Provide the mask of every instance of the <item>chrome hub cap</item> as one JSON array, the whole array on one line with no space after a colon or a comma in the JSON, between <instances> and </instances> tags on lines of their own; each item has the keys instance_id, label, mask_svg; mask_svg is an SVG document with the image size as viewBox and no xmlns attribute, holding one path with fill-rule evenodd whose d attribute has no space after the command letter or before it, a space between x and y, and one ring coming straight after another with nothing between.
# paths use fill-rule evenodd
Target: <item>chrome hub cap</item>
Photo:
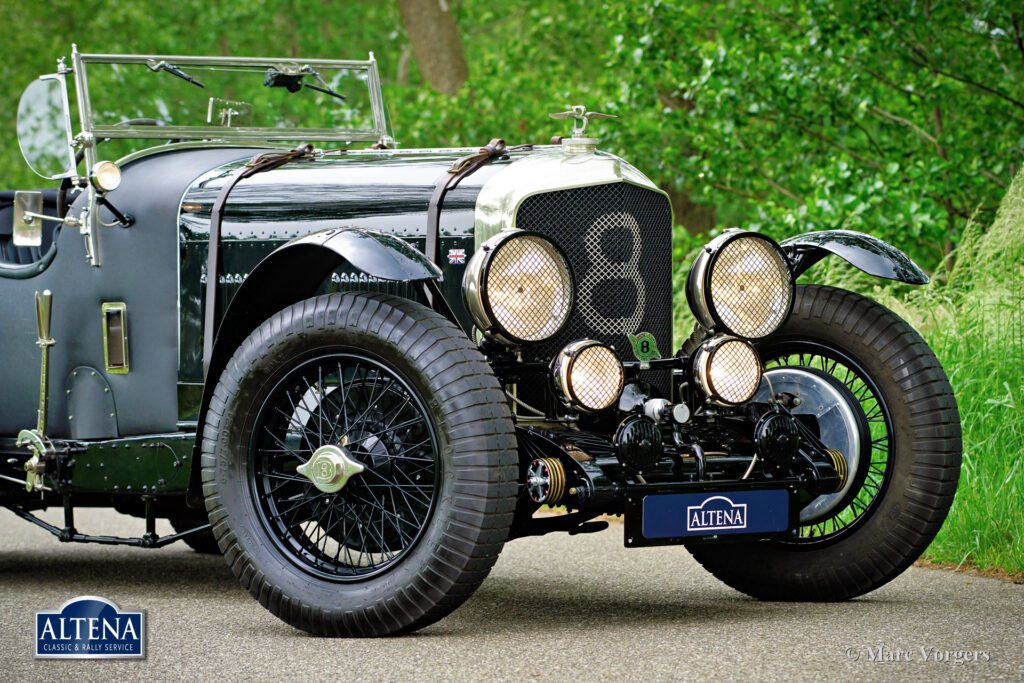
<instances>
[{"instance_id":1,"label":"chrome hub cap","mask_svg":"<svg viewBox=\"0 0 1024 683\"><path fill-rule=\"evenodd\" d=\"M316 488L325 493L333 493L343 489L351 477L364 471L364 466L350 456L349 452L344 447L336 445L326 445L317 449L309 461L297 467L296 471L310 480Z\"/></svg>"}]
</instances>

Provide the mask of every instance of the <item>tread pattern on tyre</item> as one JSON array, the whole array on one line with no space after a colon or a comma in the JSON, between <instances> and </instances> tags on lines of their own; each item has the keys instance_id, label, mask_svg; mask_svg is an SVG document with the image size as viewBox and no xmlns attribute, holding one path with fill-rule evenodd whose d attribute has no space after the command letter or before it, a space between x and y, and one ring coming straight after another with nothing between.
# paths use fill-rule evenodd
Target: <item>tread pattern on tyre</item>
<instances>
[{"instance_id":1,"label":"tread pattern on tyre","mask_svg":"<svg viewBox=\"0 0 1024 683\"><path fill-rule=\"evenodd\" d=\"M848 537L824 547L806 548L769 542L687 546L697 561L726 584L753 597L770 600L827 601L846 600L874 590L899 575L921 555L939 531L955 495L960 475L962 444L960 419L954 394L943 369L922 337L896 314L876 302L850 291L824 286L798 286L792 317L778 334L797 334L816 327L820 333L846 339L848 345L858 345L884 367L886 376L878 379L895 387L901 395L890 397L894 431L899 444L890 443L890 457L896 456L894 475L881 505Z\"/></svg>"},{"instance_id":2,"label":"tread pattern on tyre","mask_svg":"<svg viewBox=\"0 0 1024 683\"><path fill-rule=\"evenodd\" d=\"M241 345L223 371L211 401L203 435L202 456L202 480L207 509L218 543L235 576L262 605L291 625L318 635L365 636L388 635L416 630L442 618L466 600L486 577L503 547L512 520L518 476L516 442L507 401L487 362L458 327L416 302L384 294L338 293L305 300L278 312L254 331ZM258 539L242 539L225 509L218 489L216 453L223 437L222 425L231 397L252 364L291 337L324 326L363 330L402 350L410 361L428 373L433 396L423 396L429 410L444 420L436 427L447 432L453 483L451 490L451 511L440 539L413 581L397 587L386 599L354 608L319 608L290 596L288 589L275 584L257 567L246 545ZM389 580L387 573L377 579Z\"/></svg>"}]
</instances>

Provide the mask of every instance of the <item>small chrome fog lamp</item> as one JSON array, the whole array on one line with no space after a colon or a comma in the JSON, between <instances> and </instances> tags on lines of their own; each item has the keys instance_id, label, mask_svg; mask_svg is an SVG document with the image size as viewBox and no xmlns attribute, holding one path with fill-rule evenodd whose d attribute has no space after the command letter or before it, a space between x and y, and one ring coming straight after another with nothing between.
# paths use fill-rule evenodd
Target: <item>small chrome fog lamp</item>
<instances>
[{"instance_id":1,"label":"small chrome fog lamp","mask_svg":"<svg viewBox=\"0 0 1024 683\"><path fill-rule=\"evenodd\" d=\"M540 234L521 230L511 230L502 232L484 243L468 262L463 281L463 293L466 306L476 326L490 336L513 345L542 341L555 335L563 328L571 312L574 293L572 272L567 258L555 244Z\"/></svg>"},{"instance_id":2,"label":"small chrome fog lamp","mask_svg":"<svg viewBox=\"0 0 1024 683\"><path fill-rule=\"evenodd\" d=\"M694 355L693 373L699 387L712 401L724 405L736 405L750 400L757 391L762 375L762 365L756 350L748 342L729 336L717 336L703 343Z\"/></svg>"},{"instance_id":3,"label":"small chrome fog lamp","mask_svg":"<svg viewBox=\"0 0 1024 683\"><path fill-rule=\"evenodd\" d=\"M552 370L555 388L561 399L566 405L583 412L594 412L604 410L612 406L621 394L624 383L624 372L621 362L612 348L595 340L584 339L570 343L559 352L552 362Z\"/></svg>"},{"instance_id":4,"label":"small chrome fog lamp","mask_svg":"<svg viewBox=\"0 0 1024 683\"><path fill-rule=\"evenodd\" d=\"M778 244L768 237L754 232L730 230L713 240L703 248L693 262L687 281L686 292L689 305L699 323L707 330L720 330L745 339L758 339L770 335L784 323L792 309L795 287L787 259Z\"/></svg>"},{"instance_id":5,"label":"small chrome fog lamp","mask_svg":"<svg viewBox=\"0 0 1024 683\"><path fill-rule=\"evenodd\" d=\"M92 168L90 172L90 180L96 189L101 192L109 192L114 190L120 185L122 177L121 170L114 162L108 161L98 161Z\"/></svg>"}]
</instances>

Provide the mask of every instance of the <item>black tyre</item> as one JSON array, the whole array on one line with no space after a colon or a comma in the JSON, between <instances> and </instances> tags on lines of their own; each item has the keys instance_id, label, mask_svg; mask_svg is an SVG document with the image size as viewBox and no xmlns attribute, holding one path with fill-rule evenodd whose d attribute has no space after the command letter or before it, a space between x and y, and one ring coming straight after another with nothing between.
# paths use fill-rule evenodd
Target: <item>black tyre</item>
<instances>
[{"instance_id":1,"label":"black tyre","mask_svg":"<svg viewBox=\"0 0 1024 683\"><path fill-rule=\"evenodd\" d=\"M306 300L277 313L249 336L226 367L215 390L204 431L202 471L208 513L221 548L236 577L262 605L291 625L320 636L379 636L416 630L445 616L467 599L489 573L508 535L517 487L516 441L505 397L486 362L459 328L416 302L380 294L343 293Z\"/></svg>"},{"instance_id":2,"label":"black tyre","mask_svg":"<svg viewBox=\"0 0 1024 683\"><path fill-rule=\"evenodd\" d=\"M923 339L891 310L853 292L822 286L799 286L792 315L780 331L757 346L766 367L810 367L844 383L854 407L867 421L871 434L870 455L860 462L861 472L851 472L860 486L826 517L800 528L798 536L788 540L721 544L691 544L688 549L705 568L728 585L751 596L768 600L815 601L846 600L876 589L899 575L927 548L944 521L956 491L961 465L961 427L955 399L943 369Z\"/></svg>"},{"instance_id":3,"label":"black tyre","mask_svg":"<svg viewBox=\"0 0 1024 683\"><path fill-rule=\"evenodd\" d=\"M197 552L205 554L220 554L220 549L211 528L207 530L188 535L181 539L185 544ZM179 533L209 524L206 516L190 516L172 517L168 520L175 532Z\"/></svg>"}]
</instances>

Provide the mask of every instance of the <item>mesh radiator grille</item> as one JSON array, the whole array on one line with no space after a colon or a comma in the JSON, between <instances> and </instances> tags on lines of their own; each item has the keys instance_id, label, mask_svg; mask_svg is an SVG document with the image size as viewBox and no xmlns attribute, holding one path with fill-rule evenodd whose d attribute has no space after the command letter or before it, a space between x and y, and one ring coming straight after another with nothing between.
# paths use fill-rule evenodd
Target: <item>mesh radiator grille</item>
<instances>
[{"instance_id":1,"label":"mesh radiator grille","mask_svg":"<svg viewBox=\"0 0 1024 683\"><path fill-rule=\"evenodd\" d=\"M668 199L660 193L627 183L613 183L558 191L532 196L524 200L517 213L516 227L544 233L563 249L574 269L577 295L575 307L564 330L552 339L523 347L524 358L547 361L569 342L585 338L593 338L613 346L623 361L635 360L627 336L642 331L653 333L663 357L672 353L672 266L671 211ZM642 378L653 383L667 395L670 379L668 371L649 371L641 374Z\"/></svg>"}]
</instances>

